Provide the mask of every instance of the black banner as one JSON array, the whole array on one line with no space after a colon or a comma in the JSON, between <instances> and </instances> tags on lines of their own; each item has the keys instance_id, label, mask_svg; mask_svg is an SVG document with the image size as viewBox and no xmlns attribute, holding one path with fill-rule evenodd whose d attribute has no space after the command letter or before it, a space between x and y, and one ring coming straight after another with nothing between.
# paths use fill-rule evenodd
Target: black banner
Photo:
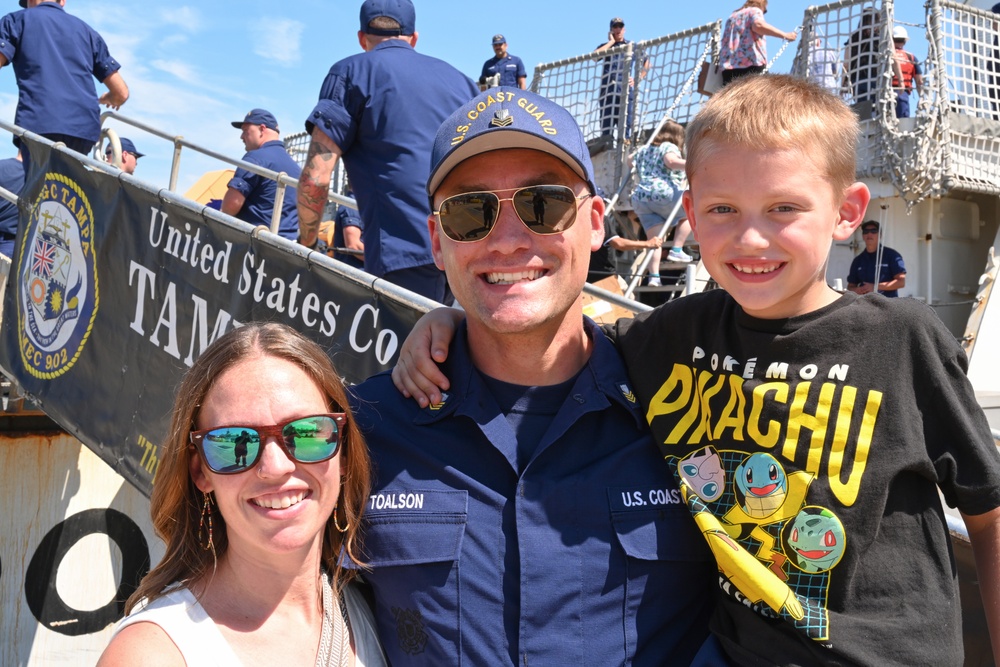
<instances>
[{"instance_id":1,"label":"black banner","mask_svg":"<svg viewBox=\"0 0 1000 667\"><path fill-rule=\"evenodd\" d=\"M175 389L183 373L214 338L242 323L252 321L283 321L324 346L347 382L357 382L392 365L400 343L420 314L413 307L382 296L365 284L336 273L325 257L313 262L274 236L255 238L251 225L226 223L171 196L158 197L114 176L87 168L84 164L42 144L30 142L31 168L21 196L20 224L4 305L0 363L48 415L77 437L148 496L159 464L159 446L166 433Z\"/></svg>"}]
</instances>

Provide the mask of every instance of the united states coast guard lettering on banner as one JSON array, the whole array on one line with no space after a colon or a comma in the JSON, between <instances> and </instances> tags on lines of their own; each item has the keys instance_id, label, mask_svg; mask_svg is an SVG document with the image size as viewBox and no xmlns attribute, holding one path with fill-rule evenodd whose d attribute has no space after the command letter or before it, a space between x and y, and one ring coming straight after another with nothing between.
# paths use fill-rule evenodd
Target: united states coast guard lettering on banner
<instances>
[{"instance_id":1,"label":"united states coast guard lettering on banner","mask_svg":"<svg viewBox=\"0 0 1000 667\"><path fill-rule=\"evenodd\" d=\"M40 192L32 207L28 227L22 237L21 262L18 270L21 293L18 312L20 353L25 367L32 375L41 379L54 379L68 371L76 362L91 332L98 307L98 281L93 243L94 215L88 198L77 183L62 174L47 172Z\"/></svg>"}]
</instances>

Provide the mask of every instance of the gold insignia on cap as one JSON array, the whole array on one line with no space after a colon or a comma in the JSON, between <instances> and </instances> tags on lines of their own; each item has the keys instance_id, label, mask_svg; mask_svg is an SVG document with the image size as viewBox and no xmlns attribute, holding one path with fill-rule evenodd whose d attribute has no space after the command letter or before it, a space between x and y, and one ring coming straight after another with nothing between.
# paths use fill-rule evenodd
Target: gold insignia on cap
<instances>
[{"instance_id":1,"label":"gold insignia on cap","mask_svg":"<svg viewBox=\"0 0 1000 667\"><path fill-rule=\"evenodd\" d=\"M624 397L631 403L636 403L636 398L634 394L628 385L624 383L619 385L619 389Z\"/></svg>"},{"instance_id":2,"label":"gold insignia on cap","mask_svg":"<svg viewBox=\"0 0 1000 667\"><path fill-rule=\"evenodd\" d=\"M490 127L506 127L512 125L513 121L513 117L511 115L509 110L505 109L502 109L494 113L494 117L489 124Z\"/></svg>"}]
</instances>

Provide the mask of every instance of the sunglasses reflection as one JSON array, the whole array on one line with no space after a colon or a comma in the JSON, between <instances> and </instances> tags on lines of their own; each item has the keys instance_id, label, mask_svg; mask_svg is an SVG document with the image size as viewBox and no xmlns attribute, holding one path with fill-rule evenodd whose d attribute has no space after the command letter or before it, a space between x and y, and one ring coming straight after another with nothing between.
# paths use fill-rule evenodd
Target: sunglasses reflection
<instances>
[{"instance_id":1,"label":"sunglasses reflection","mask_svg":"<svg viewBox=\"0 0 1000 667\"><path fill-rule=\"evenodd\" d=\"M302 463L313 463L330 459L336 454L340 440L336 417L326 416L314 416L271 427L222 427L192 434L200 449L209 468L217 473L226 474L241 472L255 466L259 459L268 436L274 436L279 446L290 459Z\"/></svg>"},{"instance_id":2,"label":"sunglasses reflection","mask_svg":"<svg viewBox=\"0 0 1000 667\"><path fill-rule=\"evenodd\" d=\"M559 185L545 185L517 189L511 198L501 198L494 192L474 192L455 195L444 200L437 212L444 232L452 241L469 242L485 239L496 225L502 202L510 201L519 220L532 232L543 235L559 233L569 228L575 222L577 201L590 195L585 194L578 197L570 187Z\"/></svg>"}]
</instances>

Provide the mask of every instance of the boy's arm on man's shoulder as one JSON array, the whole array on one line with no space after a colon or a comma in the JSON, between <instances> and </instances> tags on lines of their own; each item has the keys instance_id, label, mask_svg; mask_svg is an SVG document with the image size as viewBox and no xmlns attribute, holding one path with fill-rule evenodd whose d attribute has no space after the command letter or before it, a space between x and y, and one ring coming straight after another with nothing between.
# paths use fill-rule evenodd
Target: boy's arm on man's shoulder
<instances>
[{"instance_id":1,"label":"boy's arm on man's shoulder","mask_svg":"<svg viewBox=\"0 0 1000 667\"><path fill-rule=\"evenodd\" d=\"M396 364L391 373L392 380L398 391L408 398L414 398L422 408L440 402L442 393L450 388L450 382L437 366L447 359L449 349L459 325L465 317L464 311L442 307L430 311L421 317L404 341Z\"/></svg>"},{"instance_id":2,"label":"boy's arm on man's shoulder","mask_svg":"<svg viewBox=\"0 0 1000 667\"><path fill-rule=\"evenodd\" d=\"M977 574L984 610L993 644L994 662L1000 666L1000 506L978 516L961 514L967 528L975 559Z\"/></svg>"}]
</instances>

